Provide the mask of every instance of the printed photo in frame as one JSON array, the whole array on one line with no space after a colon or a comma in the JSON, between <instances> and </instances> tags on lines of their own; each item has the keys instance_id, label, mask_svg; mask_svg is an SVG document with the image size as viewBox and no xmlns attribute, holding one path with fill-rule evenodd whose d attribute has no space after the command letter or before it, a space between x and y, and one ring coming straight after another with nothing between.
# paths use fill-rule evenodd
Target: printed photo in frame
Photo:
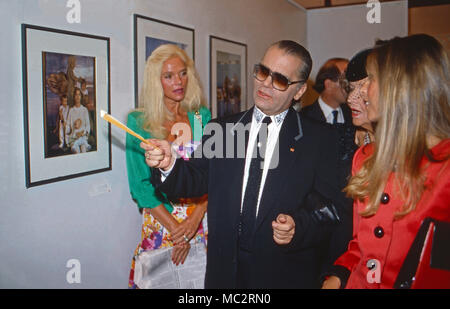
<instances>
[{"instance_id":1,"label":"printed photo in frame","mask_svg":"<svg viewBox=\"0 0 450 309\"><path fill-rule=\"evenodd\" d=\"M195 40L194 42L195 33L194 29L159 20L136 14L134 14L134 39L135 91L135 106L138 107L139 103L139 94L140 94L143 81L143 72L144 72L147 59L158 46L164 44L174 44L185 50L189 57L195 60Z\"/></svg>"},{"instance_id":2,"label":"printed photo in frame","mask_svg":"<svg viewBox=\"0 0 450 309\"><path fill-rule=\"evenodd\" d=\"M213 118L219 118L246 110L247 106L247 48L246 44L241 43L214 36L210 36L210 107Z\"/></svg>"},{"instance_id":3,"label":"printed photo in frame","mask_svg":"<svg viewBox=\"0 0 450 309\"><path fill-rule=\"evenodd\" d=\"M107 122L100 120L100 110L110 111L110 38L26 24L22 24L22 56L23 78L24 121L26 188L111 170L111 137L110 126Z\"/></svg>"}]
</instances>

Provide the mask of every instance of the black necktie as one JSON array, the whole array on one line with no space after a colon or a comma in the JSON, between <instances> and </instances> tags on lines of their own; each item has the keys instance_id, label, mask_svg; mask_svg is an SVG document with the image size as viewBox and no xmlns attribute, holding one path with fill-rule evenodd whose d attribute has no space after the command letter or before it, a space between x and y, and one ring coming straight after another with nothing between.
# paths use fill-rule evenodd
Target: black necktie
<instances>
[{"instance_id":1,"label":"black necktie","mask_svg":"<svg viewBox=\"0 0 450 309\"><path fill-rule=\"evenodd\" d=\"M333 125L337 124L338 111L337 110L333 110L332 112L333 116L333 123L332 123Z\"/></svg>"},{"instance_id":2,"label":"black necktie","mask_svg":"<svg viewBox=\"0 0 450 309\"><path fill-rule=\"evenodd\" d=\"M271 117L265 117L262 122L255 145L253 154L256 150L256 156L252 157L249 169L249 173L244 197L239 228L239 233L240 237L239 242L240 247L249 251L250 251L250 246L253 235L256 222L256 211L263 169L263 165L267 141L267 136L268 126L271 122Z\"/></svg>"}]
</instances>

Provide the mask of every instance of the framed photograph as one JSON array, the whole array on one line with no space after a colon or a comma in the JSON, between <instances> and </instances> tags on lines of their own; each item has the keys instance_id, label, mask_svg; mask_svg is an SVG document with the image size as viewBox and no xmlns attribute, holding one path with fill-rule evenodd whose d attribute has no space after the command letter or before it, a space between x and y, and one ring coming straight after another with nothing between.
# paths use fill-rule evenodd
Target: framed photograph
<instances>
[{"instance_id":1,"label":"framed photograph","mask_svg":"<svg viewBox=\"0 0 450 309\"><path fill-rule=\"evenodd\" d=\"M135 14L134 17L134 45L135 67L135 105L137 108L143 81L143 72L144 72L147 59L156 48L163 44L174 44L185 50L188 55L195 61L194 49L195 51L194 38L195 34L194 29L189 28L158 20L151 18Z\"/></svg>"},{"instance_id":2,"label":"framed photograph","mask_svg":"<svg viewBox=\"0 0 450 309\"><path fill-rule=\"evenodd\" d=\"M22 50L25 148L26 178L26 188L91 174L111 170L111 138L110 125L105 121L100 120L99 111L104 110L110 112L110 38L22 24Z\"/></svg>"},{"instance_id":3,"label":"framed photograph","mask_svg":"<svg viewBox=\"0 0 450 309\"><path fill-rule=\"evenodd\" d=\"M210 106L213 118L218 117L222 117L240 112L247 109L247 48L246 44L241 43L213 36L210 36Z\"/></svg>"}]
</instances>

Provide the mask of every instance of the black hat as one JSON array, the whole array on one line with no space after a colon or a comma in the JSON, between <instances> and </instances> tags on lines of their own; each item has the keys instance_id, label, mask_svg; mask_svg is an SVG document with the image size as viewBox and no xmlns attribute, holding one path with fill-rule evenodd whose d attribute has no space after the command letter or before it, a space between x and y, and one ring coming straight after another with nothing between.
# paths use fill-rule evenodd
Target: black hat
<instances>
[{"instance_id":1,"label":"black hat","mask_svg":"<svg viewBox=\"0 0 450 309\"><path fill-rule=\"evenodd\" d=\"M357 53L349 62L345 74L348 81L352 82L361 80L368 76L365 68L366 64L366 60L372 49L367 49Z\"/></svg>"}]
</instances>

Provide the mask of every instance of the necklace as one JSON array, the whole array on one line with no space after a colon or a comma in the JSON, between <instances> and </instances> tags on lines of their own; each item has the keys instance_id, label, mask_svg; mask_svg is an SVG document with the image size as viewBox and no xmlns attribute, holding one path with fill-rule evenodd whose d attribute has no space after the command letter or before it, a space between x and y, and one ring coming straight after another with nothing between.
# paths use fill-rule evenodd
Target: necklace
<instances>
[{"instance_id":1,"label":"necklace","mask_svg":"<svg viewBox=\"0 0 450 309\"><path fill-rule=\"evenodd\" d=\"M371 139L368 131L367 131L364 137L363 143L365 144L363 145L367 145L367 144L371 143Z\"/></svg>"}]
</instances>

